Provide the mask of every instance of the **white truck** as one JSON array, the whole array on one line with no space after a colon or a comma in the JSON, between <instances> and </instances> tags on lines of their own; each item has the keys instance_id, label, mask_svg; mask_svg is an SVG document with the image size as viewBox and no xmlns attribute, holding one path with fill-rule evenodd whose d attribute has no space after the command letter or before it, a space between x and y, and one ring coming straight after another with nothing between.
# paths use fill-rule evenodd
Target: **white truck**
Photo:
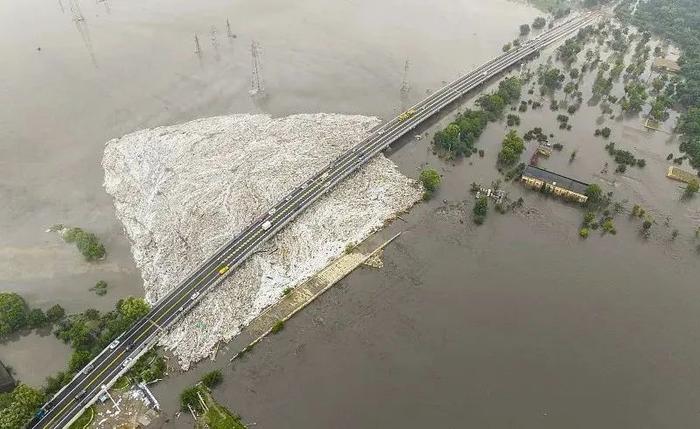
<instances>
[{"instance_id":1,"label":"white truck","mask_svg":"<svg viewBox=\"0 0 700 429\"><path fill-rule=\"evenodd\" d=\"M266 221L262 224L261 228L266 231L266 230L270 229L271 225L272 225L270 221Z\"/></svg>"}]
</instances>

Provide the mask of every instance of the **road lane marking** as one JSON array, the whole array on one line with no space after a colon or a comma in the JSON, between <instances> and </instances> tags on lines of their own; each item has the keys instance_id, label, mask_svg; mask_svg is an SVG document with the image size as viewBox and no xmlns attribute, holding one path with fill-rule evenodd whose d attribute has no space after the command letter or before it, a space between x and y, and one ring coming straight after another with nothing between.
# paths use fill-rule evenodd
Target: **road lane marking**
<instances>
[{"instance_id":1,"label":"road lane marking","mask_svg":"<svg viewBox=\"0 0 700 429\"><path fill-rule=\"evenodd\" d=\"M92 384L96 379L96 378L100 376L111 367L111 365L125 353L123 350L118 356L114 359L99 373L85 386L83 390L87 390ZM73 398L60 410L59 410L58 414L51 419L47 424L47 426L50 426L52 422L62 414L69 405L70 405L77 400Z\"/></svg>"}]
</instances>

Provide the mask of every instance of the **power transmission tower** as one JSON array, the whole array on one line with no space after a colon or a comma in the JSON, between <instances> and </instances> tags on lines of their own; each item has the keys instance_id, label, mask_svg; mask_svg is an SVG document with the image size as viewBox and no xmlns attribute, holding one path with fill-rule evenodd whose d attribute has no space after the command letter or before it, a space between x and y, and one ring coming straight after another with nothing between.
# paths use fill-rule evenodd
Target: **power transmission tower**
<instances>
[{"instance_id":1,"label":"power transmission tower","mask_svg":"<svg viewBox=\"0 0 700 429\"><path fill-rule=\"evenodd\" d=\"M195 33L194 37L195 47L195 51L193 51L197 54L200 54L201 52L200 46L197 34Z\"/></svg>"},{"instance_id":2,"label":"power transmission tower","mask_svg":"<svg viewBox=\"0 0 700 429\"><path fill-rule=\"evenodd\" d=\"M410 85L408 81L409 61L408 59L405 61L403 78L400 90L402 95L406 95L409 93L410 89Z\"/></svg>"},{"instance_id":3,"label":"power transmission tower","mask_svg":"<svg viewBox=\"0 0 700 429\"><path fill-rule=\"evenodd\" d=\"M228 17L226 21L227 29L227 37L231 38L235 38L235 36L232 31L231 28L230 23Z\"/></svg>"},{"instance_id":4,"label":"power transmission tower","mask_svg":"<svg viewBox=\"0 0 700 429\"><path fill-rule=\"evenodd\" d=\"M80 8L80 6L77 0L71 0L70 3L70 8L73 18L74 22L81 22L85 20L85 19Z\"/></svg>"},{"instance_id":5,"label":"power transmission tower","mask_svg":"<svg viewBox=\"0 0 700 429\"><path fill-rule=\"evenodd\" d=\"M404 111L408 106L408 97L410 90L410 85L408 79L409 65L409 61L408 59L405 61L403 78L400 89L401 106L401 110Z\"/></svg>"},{"instance_id":6,"label":"power transmission tower","mask_svg":"<svg viewBox=\"0 0 700 429\"><path fill-rule=\"evenodd\" d=\"M217 30L215 26L212 26L210 31L212 47L213 47L215 55L215 58L218 62L220 59L219 49L218 51L219 44L217 38Z\"/></svg>"},{"instance_id":7,"label":"power transmission tower","mask_svg":"<svg viewBox=\"0 0 700 429\"><path fill-rule=\"evenodd\" d=\"M255 97L256 96L260 97L264 96L264 85L262 77L262 70L261 49L259 45L256 41L252 41L251 45L252 65L251 88L249 92L251 96Z\"/></svg>"}]
</instances>

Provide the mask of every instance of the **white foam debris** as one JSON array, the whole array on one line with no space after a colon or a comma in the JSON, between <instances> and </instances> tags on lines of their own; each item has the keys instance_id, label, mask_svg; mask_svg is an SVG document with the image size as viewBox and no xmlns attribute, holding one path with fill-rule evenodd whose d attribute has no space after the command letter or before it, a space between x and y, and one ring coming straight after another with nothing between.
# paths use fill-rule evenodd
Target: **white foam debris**
<instances>
[{"instance_id":1,"label":"white foam debris","mask_svg":"<svg viewBox=\"0 0 700 429\"><path fill-rule=\"evenodd\" d=\"M132 243L132 252L137 265L141 269L147 300L154 302L172 289L203 260L291 191L345 150L362 140L379 121L375 118L332 114L298 115L275 119L265 115L242 114L196 120L183 124L139 131L107 142L104 155L105 189L113 196L117 215ZM405 210L421 198L421 189L415 181L402 175L391 161L380 155L309 208L211 292L161 340L161 344L174 353L183 369L212 353L218 341L228 341L265 308L279 299L284 288L295 285L312 275L344 251L346 245L363 240L397 212Z\"/></svg>"}]
</instances>

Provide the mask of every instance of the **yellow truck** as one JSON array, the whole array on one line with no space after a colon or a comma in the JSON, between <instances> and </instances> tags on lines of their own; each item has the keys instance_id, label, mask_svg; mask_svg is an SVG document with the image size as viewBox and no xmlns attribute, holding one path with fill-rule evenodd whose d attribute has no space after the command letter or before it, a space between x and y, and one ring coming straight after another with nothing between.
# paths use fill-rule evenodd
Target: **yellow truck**
<instances>
[{"instance_id":1,"label":"yellow truck","mask_svg":"<svg viewBox=\"0 0 700 429\"><path fill-rule=\"evenodd\" d=\"M414 112L416 111L412 109L410 110L409 110L400 114L399 117L398 116L400 122L403 122L408 119L414 116L416 112Z\"/></svg>"}]
</instances>

